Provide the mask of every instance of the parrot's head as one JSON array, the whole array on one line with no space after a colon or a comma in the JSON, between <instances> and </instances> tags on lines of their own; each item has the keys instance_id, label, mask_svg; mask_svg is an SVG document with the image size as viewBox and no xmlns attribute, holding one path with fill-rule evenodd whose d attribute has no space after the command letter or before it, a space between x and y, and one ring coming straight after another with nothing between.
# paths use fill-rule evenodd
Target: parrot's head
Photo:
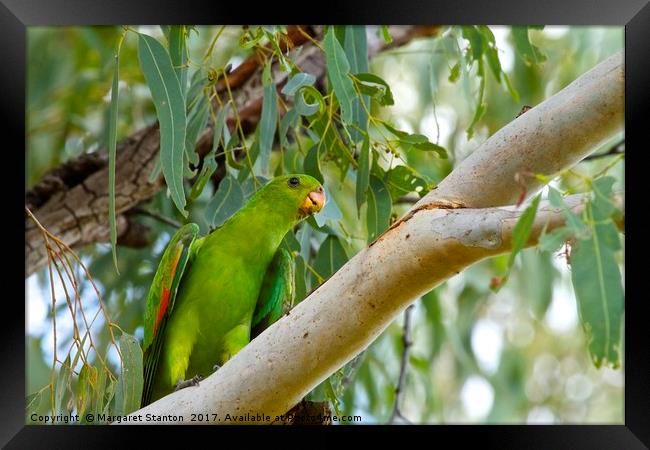
<instances>
[{"instance_id":1,"label":"parrot's head","mask_svg":"<svg viewBox=\"0 0 650 450\"><path fill-rule=\"evenodd\" d=\"M278 177L276 177L263 188L270 194L269 200L273 202L275 208L282 209L286 208L292 212L299 221L320 211L324 205L326 200L323 187L318 180L308 175L302 174L292 174Z\"/></svg>"}]
</instances>

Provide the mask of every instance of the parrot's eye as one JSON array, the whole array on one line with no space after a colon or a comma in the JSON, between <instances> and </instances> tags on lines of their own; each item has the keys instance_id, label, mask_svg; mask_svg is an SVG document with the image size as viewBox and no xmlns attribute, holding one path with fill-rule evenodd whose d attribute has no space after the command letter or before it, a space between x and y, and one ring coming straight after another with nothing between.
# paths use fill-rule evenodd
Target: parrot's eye
<instances>
[{"instance_id":1,"label":"parrot's eye","mask_svg":"<svg viewBox=\"0 0 650 450\"><path fill-rule=\"evenodd\" d=\"M288 185L291 187L297 187L300 183L299 179L297 177L293 177L288 180Z\"/></svg>"}]
</instances>

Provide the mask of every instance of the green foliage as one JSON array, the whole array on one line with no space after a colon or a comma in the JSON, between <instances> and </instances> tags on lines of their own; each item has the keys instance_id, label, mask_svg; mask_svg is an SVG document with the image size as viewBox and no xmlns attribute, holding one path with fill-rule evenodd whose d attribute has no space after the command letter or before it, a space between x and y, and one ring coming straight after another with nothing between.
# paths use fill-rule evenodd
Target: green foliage
<instances>
[{"instance_id":1,"label":"green foliage","mask_svg":"<svg viewBox=\"0 0 650 450\"><path fill-rule=\"evenodd\" d=\"M162 170L173 200L180 212L186 217L185 206L186 202L183 184L183 173L185 149L186 125L186 115L184 99L180 84L168 52L157 40L141 33L139 39L138 53L142 70L151 91L152 99L155 105L160 128L160 157L162 165Z\"/></svg>"},{"instance_id":2,"label":"green foliage","mask_svg":"<svg viewBox=\"0 0 650 450\"><path fill-rule=\"evenodd\" d=\"M239 209L244 205L244 192L241 185L237 179L230 175L222 180L217 191L206 208L206 218L212 227L219 227Z\"/></svg>"},{"instance_id":3,"label":"green foliage","mask_svg":"<svg viewBox=\"0 0 650 450\"><path fill-rule=\"evenodd\" d=\"M529 35L529 29L533 28L535 27L517 26L512 27L512 31L516 49L519 55L521 56L525 63L529 65L534 64L538 64L546 61L546 56L541 52L539 48L535 46L530 42Z\"/></svg>"},{"instance_id":4,"label":"green foliage","mask_svg":"<svg viewBox=\"0 0 650 450\"><path fill-rule=\"evenodd\" d=\"M391 197L385 182L371 174L370 179L367 201L367 239L368 243L372 242L384 231L388 228L390 222L391 210Z\"/></svg>"},{"instance_id":5,"label":"green foliage","mask_svg":"<svg viewBox=\"0 0 650 450\"><path fill-rule=\"evenodd\" d=\"M115 405L114 410L116 415L125 415L139 409L142 395L143 385L143 354L138 341L135 337L125 333L120 337L119 344L122 364L121 373L117 385L115 395Z\"/></svg>"},{"instance_id":6,"label":"green foliage","mask_svg":"<svg viewBox=\"0 0 650 450\"><path fill-rule=\"evenodd\" d=\"M353 84L349 76L351 68L344 50L334 34L334 28L330 28L325 37L324 44L326 59L327 73L341 110L341 116L342 120L345 124L349 124L353 123L353 107L352 102L356 95Z\"/></svg>"},{"instance_id":7,"label":"green foliage","mask_svg":"<svg viewBox=\"0 0 650 450\"><path fill-rule=\"evenodd\" d=\"M108 189L109 195L109 217L110 239L112 248L113 262L117 271L117 238L116 223L115 200L115 182L117 131L118 108L119 96L119 48L115 55L115 63L112 86L111 87L111 99L109 113L108 141L107 145L108 149L109 171L109 185Z\"/></svg>"}]
</instances>

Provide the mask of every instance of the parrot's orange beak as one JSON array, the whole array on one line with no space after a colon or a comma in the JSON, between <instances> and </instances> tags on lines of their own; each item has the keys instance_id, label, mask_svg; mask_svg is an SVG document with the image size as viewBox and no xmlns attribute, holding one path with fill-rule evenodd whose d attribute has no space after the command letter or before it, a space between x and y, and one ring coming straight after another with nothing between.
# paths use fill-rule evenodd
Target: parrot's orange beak
<instances>
[{"instance_id":1,"label":"parrot's orange beak","mask_svg":"<svg viewBox=\"0 0 650 450\"><path fill-rule=\"evenodd\" d=\"M324 192L322 186L309 193L299 208L302 214L306 216L319 212L323 207L326 200Z\"/></svg>"}]
</instances>

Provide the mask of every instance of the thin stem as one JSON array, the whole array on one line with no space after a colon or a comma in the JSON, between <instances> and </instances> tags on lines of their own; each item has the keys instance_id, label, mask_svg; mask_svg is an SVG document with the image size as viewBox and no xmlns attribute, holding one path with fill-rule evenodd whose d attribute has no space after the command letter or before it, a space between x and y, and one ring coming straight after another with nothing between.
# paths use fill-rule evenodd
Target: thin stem
<instances>
[{"instance_id":1,"label":"thin stem","mask_svg":"<svg viewBox=\"0 0 650 450\"><path fill-rule=\"evenodd\" d=\"M402 414L400 408L400 402L403 396L410 349L412 345L411 336L411 317L414 306L413 303L406 308L404 315L404 319L402 343L403 343L403 351L400 364L400 369L398 381L395 390L395 401L392 414L389 423L393 423L398 417L408 422L408 421Z\"/></svg>"},{"instance_id":2,"label":"thin stem","mask_svg":"<svg viewBox=\"0 0 650 450\"><path fill-rule=\"evenodd\" d=\"M175 220L155 212L151 211L145 209L140 207L136 207L131 210L133 213L150 217L160 222L178 229L183 225Z\"/></svg>"}]
</instances>

